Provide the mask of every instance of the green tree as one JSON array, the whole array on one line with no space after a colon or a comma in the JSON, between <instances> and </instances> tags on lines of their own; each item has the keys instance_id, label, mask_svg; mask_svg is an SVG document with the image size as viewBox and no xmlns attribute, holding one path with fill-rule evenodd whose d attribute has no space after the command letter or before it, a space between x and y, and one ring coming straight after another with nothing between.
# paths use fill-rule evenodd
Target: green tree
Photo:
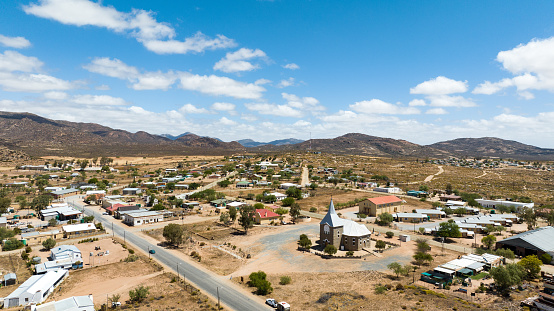
<instances>
[{"instance_id":1,"label":"green tree","mask_svg":"<svg viewBox=\"0 0 554 311\"><path fill-rule=\"evenodd\" d=\"M296 219L300 216L300 206L296 203L295 203L291 205L289 210L289 214L292 218L295 223Z\"/></svg>"},{"instance_id":2,"label":"green tree","mask_svg":"<svg viewBox=\"0 0 554 311\"><path fill-rule=\"evenodd\" d=\"M229 213L227 212L223 212L222 214L221 212L220 218L220 222L224 223L222 224L227 224L229 222L230 218Z\"/></svg>"},{"instance_id":3,"label":"green tree","mask_svg":"<svg viewBox=\"0 0 554 311\"><path fill-rule=\"evenodd\" d=\"M54 218L50 219L48 221L48 226L53 227L57 225L58 223L58 221Z\"/></svg>"},{"instance_id":4,"label":"green tree","mask_svg":"<svg viewBox=\"0 0 554 311\"><path fill-rule=\"evenodd\" d=\"M540 257L540 259L543 263L544 264L550 264L552 261L552 257L551 255L547 253L543 253Z\"/></svg>"},{"instance_id":5,"label":"green tree","mask_svg":"<svg viewBox=\"0 0 554 311\"><path fill-rule=\"evenodd\" d=\"M428 264L432 262L434 260L431 254L422 252L416 252L413 256L413 257L417 264L421 266L423 263L427 262Z\"/></svg>"},{"instance_id":6,"label":"green tree","mask_svg":"<svg viewBox=\"0 0 554 311\"><path fill-rule=\"evenodd\" d=\"M24 244L19 240L15 238L9 238L8 240L4 242L4 244L2 248L3 251L9 251L17 249L23 248Z\"/></svg>"},{"instance_id":7,"label":"green tree","mask_svg":"<svg viewBox=\"0 0 554 311\"><path fill-rule=\"evenodd\" d=\"M31 208L37 211L38 212L43 209L44 209L48 206L49 206L52 200L52 196L48 195L40 195L38 196L33 198L33 199L30 204Z\"/></svg>"},{"instance_id":8,"label":"green tree","mask_svg":"<svg viewBox=\"0 0 554 311\"><path fill-rule=\"evenodd\" d=\"M405 273L404 268L400 263L396 262L393 262L387 265L387 267L388 269L393 271L393 273L395 273L397 278L402 274L404 274Z\"/></svg>"},{"instance_id":9,"label":"green tree","mask_svg":"<svg viewBox=\"0 0 554 311\"><path fill-rule=\"evenodd\" d=\"M294 198L298 200L302 199L302 193L301 189L295 187L291 187L286 190L286 194L289 198L290 197Z\"/></svg>"},{"instance_id":10,"label":"green tree","mask_svg":"<svg viewBox=\"0 0 554 311\"><path fill-rule=\"evenodd\" d=\"M460 230L458 225L454 222L455 221L451 219L447 222L440 223L438 231L438 235L442 237L451 238L456 238L461 236Z\"/></svg>"},{"instance_id":11,"label":"green tree","mask_svg":"<svg viewBox=\"0 0 554 311\"><path fill-rule=\"evenodd\" d=\"M288 197L282 200L282 204L285 208L286 207L290 206L295 203L295 199L291 197Z\"/></svg>"},{"instance_id":12,"label":"green tree","mask_svg":"<svg viewBox=\"0 0 554 311\"><path fill-rule=\"evenodd\" d=\"M523 209L520 216L527 225L528 230L532 230L536 226L537 218L537 217L533 209L527 207Z\"/></svg>"},{"instance_id":13,"label":"green tree","mask_svg":"<svg viewBox=\"0 0 554 311\"><path fill-rule=\"evenodd\" d=\"M13 237L14 237L16 233L15 234L14 230L9 230L9 229L4 227L0 227L0 241L3 240Z\"/></svg>"},{"instance_id":14,"label":"green tree","mask_svg":"<svg viewBox=\"0 0 554 311\"><path fill-rule=\"evenodd\" d=\"M309 187L313 190L314 190L319 186L315 183L311 183Z\"/></svg>"},{"instance_id":15,"label":"green tree","mask_svg":"<svg viewBox=\"0 0 554 311\"><path fill-rule=\"evenodd\" d=\"M508 264L505 266L500 266L492 268L489 272L493 279L494 279L495 285L502 289L504 291L508 290L512 286L517 285L521 283L525 276L525 271L520 265L516 264Z\"/></svg>"},{"instance_id":16,"label":"green tree","mask_svg":"<svg viewBox=\"0 0 554 311\"><path fill-rule=\"evenodd\" d=\"M287 215L288 210L284 208L279 208L275 210L275 213L279 214L281 216L285 215L286 213Z\"/></svg>"},{"instance_id":17,"label":"green tree","mask_svg":"<svg viewBox=\"0 0 554 311\"><path fill-rule=\"evenodd\" d=\"M237 211L235 207L233 206L232 205L229 209L229 217L232 223L234 223L237 217Z\"/></svg>"},{"instance_id":18,"label":"green tree","mask_svg":"<svg viewBox=\"0 0 554 311\"><path fill-rule=\"evenodd\" d=\"M265 272L261 271L257 271L259 272L252 272L249 276L249 285L257 288L257 293L261 295L266 295L272 292L273 288L271 287L271 283L267 280L267 276Z\"/></svg>"},{"instance_id":19,"label":"green tree","mask_svg":"<svg viewBox=\"0 0 554 311\"><path fill-rule=\"evenodd\" d=\"M482 244L486 246L488 250L489 249L492 249L492 247L495 243L496 241L496 237L492 235L487 235L481 239Z\"/></svg>"},{"instance_id":20,"label":"green tree","mask_svg":"<svg viewBox=\"0 0 554 311\"><path fill-rule=\"evenodd\" d=\"M376 222L378 225L387 226L391 223L392 223L394 219L392 215L390 213L384 212L386 213L382 213L377 217L377 221Z\"/></svg>"},{"instance_id":21,"label":"green tree","mask_svg":"<svg viewBox=\"0 0 554 311\"><path fill-rule=\"evenodd\" d=\"M243 228L245 233L247 234L249 228L253 227L254 221L254 217L255 211L254 207L249 205L250 206L245 206L240 209L240 217L238 221L240 226Z\"/></svg>"},{"instance_id":22,"label":"green tree","mask_svg":"<svg viewBox=\"0 0 554 311\"><path fill-rule=\"evenodd\" d=\"M378 250L379 249L382 253L383 251L386 247L386 243L384 241L380 240L378 240L379 241L376 241L375 246Z\"/></svg>"},{"instance_id":23,"label":"green tree","mask_svg":"<svg viewBox=\"0 0 554 311\"><path fill-rule=\"evenodd\" d=\"M142 285L139 286L133 290L130 290L129 293L130 300L134 302L140 302L147 298L149 294L149 287L146 287Z\"/></svg>"},{"instance_id":24,"label":"green tree","mask_svg":"<svg viewBox=\"0 0 554 311\"><path fill-rule=\"evenodd\" d=\"M11 204L11 199L10 199L6 197L2 197L1 199L0 197L0 214L6 213Z\"/></svg>"},{"instance_id":25,"label":"green tree","mask_svg":"<svg viewBox=\"0 0 554 311\"><path fill-rule=\"evenodd\" d=\"M301 247L305 249L308 249L312 246L312 242L311 241L306 234L302 234L301 236L300 234L300 238L298 242L298 243Z\"/></svg>"},{"instance_id":26,"label":"green tree","mask_svg":"<svg viewBox=\"0 0 554 311\"><path fill-rule=\"evenodd\" d=\"M456 208L453 212L455 212L453 213L460 217L466 214L466 209L462 207L458 207L460 208Z\"/></svg>"},{"instance_id":27,"label":"green tree","mask_svg":"<svg viewBox=\"0 0 554 311\"><path fill-rule=\"evenodd\" d=\"M445 188L445 190L448 195L452 194L453 190L453 188L451 184L449 183L448 182Z\"/></svg>"},{"instance_id":28,"label":"green tree","mask_svg":"<svg viewBox=\"0 0 554 311\"><path fill-rule=\"evenodd\" d=\"M324 252L325 253L329 255L332 256L337 253L337 248L333 245L331 244L329 244L325 247Z\"/></svg>"},{"instance_id":29,"label":"green tree","mask_svg":"<svg viewBox=\"0 0 554 311\"><path fill-rule=\"evenodd\" d=\"M43 247L47 250L49 250L55 247L56 243L56 241L52 238L48 238L48 239L42 242Z\"/></svg>"},{"instance_id":30,"label":"green tree","mask_svg":"<svg viewBox=\"0 0 554 311\"><path fill-rule=\"evenodd\" d=\"M176 224L169 224L164 227L163 232L163 236L169 244L175 245L176 246L182 243L183 238L184 234L183 228L180 225Z\"/></svg>"},{"instance_id":31,"label":"green tree","mask_svg":"<svg viewBox=\"0 0 554 311\"><path fill-rule=\"evenodd\" d=\"M514 259L515 257L515 255L513 251L509 249L497 249L494 253L499 256L506 257L504 258L510 259Z\"/></svg>"},{"instance_id":32,"label":"green tree","mask_svg":"<svg viewBox=\"0 0 554 311\"><path fill-rule=\"evenodd\" d=\"M429 192L429 187L426 185L420 185L419 187L419 191L422 191Z\"/></svg>"},{"instance_id":33,"label":"green tree","mask_svg":"<svg viewBox=\"0 0 554 311\"><path fill-rule=\"evenodd\" d=\"M431 248L429 244L427 239L419 238L415 240L417 249L417 252L426 253L431 250Z\"/></svg>"},{"instance_id":34,"label":"green tree","mask_svg":"<svg viewBox=\"0 0 554 311\"><path fill-rule=\"evenodd\" d=\"M517 264L523 268L527 279L533 279L537 278L541 270L541 265L544 263L535 255L530 255L521 259Z\"/></svg>"}]
</instances>

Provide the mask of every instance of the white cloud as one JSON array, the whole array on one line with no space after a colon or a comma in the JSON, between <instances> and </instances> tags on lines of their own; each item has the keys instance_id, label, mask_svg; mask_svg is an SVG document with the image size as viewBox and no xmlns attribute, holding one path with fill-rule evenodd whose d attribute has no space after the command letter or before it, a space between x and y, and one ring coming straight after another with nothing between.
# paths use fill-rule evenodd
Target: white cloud
<instances>
[{"instance_id":1,"label":"white cloud","mask_svg":"<svg viewBox=\"0 0 554 311\"><path fill-rule=\"evenodd\" d=\"M33 3L23 7L24 11L29 14L48 19L54 20L67 25L82 26L93 26L106 28L116 32L129 34L133 36L149 50L159 54L185 54L191 52L201 52L207 50L232 47L236 45L233 40L221 35L212 39L199 32L183 41L174 40L175 30L169 24L157 21L154 17L154 13L149 11L134 9L130 12L120 12L112 6L104 6L99 2L84 0L40 0L39 3Z\"/></svg>"},{"instance_id":2,"label":"white cloud","mask_svg":"<svg viewBox=\"0 0 554 311\"><path fill-rule=\"evenodd\" d=\"M298 127L307 127L313 125L309 122L304 120L300 120L296 121L293 125L293 126Z\"/></svg>"},{"instance_id":3,"label":"white cloud","mask_svg":"<svg viewBox=\"0 0 554 311\"><path fill-rule=\"evenodd\" d=\"M302 112L289 106L285 105L278 105L263 103L248 103L244 105L248 109L264 115L271 115L283 117L288 117L299 118L303 116Z\"/></svg>"},{"instance_id":4,"label":"white cloud","mask_svg":"<svg viewBox=\"0 0 554 311\"><path fill-rule=\"evenodd\" d=\"M504 68L515 76L511 78L505 78L497 82L486 81L476 87L472 93L491 95L509 87L516 87L518 94L525 99L531 99L535 96L529 91L534 90L546 90L554 93L554 36L546 39L534 39L526 44L521 44L513 49L499 52L497 56L496 61L500 62Z\"/></svg>"},{"instance_id":5,"label":"white cloud","mask_svg":"<svg viewBox=\"0 0 554 311\"><path fill-rule=\"evenodd\" d=\"M58 91L51 91L43 94L43 95L46 99L57 100L63 100L68 98L69 96L67 93Z\"/></svg>"},{"instance_id":6,"label":"white cloud","mask_svg":"<svg viewBox=\"0 0 554 311\"><path fill-rule=\"evenodd\" d=\"M222 124L228 126L236 126L238 123L225 117L221 117L219 121Z\"/></svg>"},{"instance_id":7,"label":"white cloud","mask_svg":"<svg viewBox=\"0 0 554 311\"><path fill-rule=\"evenodd\" d=\"M199 114L208 113L208 110L204 108L198 108L195 106L191 104L186 104L179 108L179 112L183 113L184 114Z\"/></svg>"},{"instance_id":8,"label":"white cloud","mask_svg":"<svg viewBox=\"0 0 554 311\"><path fill-rule=\"evenodd\" d=\"M43 65L43 63L35 57L29 57L21 54L15 51L8 51L10 50L0 53L0 72L11 72L15 71L28 72L36 71L40 70Z\"/></svg>"},{"instance_id":9,"label":"white cloud","mask_svg":"<svg viewBox=\"0 0 554 311\"><path fill-rule=\"evenodd\" d=\"M193 37L186 38L184 41L172 40L144 40L142 42L147 49L158 54L186 54L190 52L194 52L199 53L208 50L222 49L235 47L237 45L235 41L222 35L217 35L216 38L211 38L198 31Z\"/></svg>"},{"instance_id":10,"label":"white cloud","mask_svg":"<svg viewBox=\"0 0 554 311\"><path fill-rule=\"evenodd\" d=\"M94 58L91 63L83 66L83 68L91 72L96 73L107 76L122 79L129 79L127 80L135 79L139 76L139 72L136 67L130 66L124 63L120 60L115 58L114 59L106 58Z\"/></svg>"},{"instance_id":11,"label":"white cloud","mask_svg":"<svg viewBox=\"0 0 554 311\"><path fill-rule=\"evenodd\" d=\"M97 90L110 90L110 87L108 85L102 84L103 85L99 85L94 88Z\"/></svg>"},{"instance_id":12,"label":"white cloud","mask_svg":"<svg viewBox=\"0 0 554 311\"><path fill-rule=\"evenodd\" d=\"M262 78L257 80L253 83L256 85L264 85L272 82L273 81L266 79Z\"/></svg>"},{"instance_id":13,"label":"white cloud","mask_svg":"<svg viewBox=\"0 0 554 311\"><path fill-rule=\"evenodd\" d=\"M128 105L124 99L118 97L114 97L106 95L93 95L88 94L84 95L75 95L70 101L76 104L84 105L101 106L115 106Z\"/></svg>"},{"instance_id":14,"label":"white cloud","mask_svg":"<svg viewBox=\"0 0 554 311\"><path fill-rule=\"evenodd\" d=\"M227 96L242 99L258 99L262 97L262 93L267 90L263 87L250 83L241 82L227 77L223 77L212 75L208 76L204 76L188 73L181 73L180 78L180 87L186 90L197 91L205 94L217 96Z\"/></svg>"},{"instance_id":15,"label":"white cloud","mask_svg":"<svg viewBox=\"0 0 554 311\"><path fill-rule=\"evenodd\" d=\"M0 34L0 44L7 47L16 48L26 48L31 46L31 44L26 38L22 37L11 37L5 36Z\"/></svg>"},{"instance_id":16,"label":"white cloud","mask_svg":"<svg viewBox=\"0 0 554 311\"><path fill-rule=\"evenodd\" d=\"M19 92L42 92L54 90L68 90L76 87L76 83L69 82L52 76L41 74L23 74L1 73L0 71L0 85L4 91Z\"/></svg>"},{"instance_id":17,"label":"white cloud","mask_svg":"<svg viewBox=\"0 0 554 311\"><path fill-rule=\"evenodd\" d=\"M426 114L441 115L448 114L448 113L445 109L441 108L433 108L431 109L430 109L425 112Z\"/></svg>"},{"instance_id":18,"label":"white cloud","mask_svg":"<svg viewBox=\"0 0 554 311\"><path fill-rule=\"evenodd\" d=\"M165 73L159 72L150 72L144 73L138 76L138 81L132 85L132 88L136 90L167 90L174 84L178 77L178 75L172 72Z\"/></svg>"},{"instance_id":19,"label":"white cloud","mask_svg":"<svg viewBox=\"0 0 554 311\"><path fill-rule=\"evenodd\" d=\"M258 64L254 64L248 60L256 58L267 58L266 54L262 51L258 49L254 50L245 48L242 48L237 51L227 53L226 56L216 63L213 68L215 70L219 70L228 73L234 72L249 71L261 68Z\"/></svg>"},{"instance_id":20,"label":"white cloud","mask_svg":"<svg viewBox=\"0 0 554 311\"><path fill-rule=\"evenodd\" d=\"M241 119L247 121L252 122L258 120L258 119L255 115L249 114L242 114L241 117Z\"/></svg>"},{"instance_id":21,"label":"white cloud","mask_svg":"<svg viewBox=\"0 0 554 311\"><path fill-rule=\"evenodd\" d=\"M467 91L467 81L458 81L447 78L443 76L438 76L437 78L426 81L419 84L415 87L410 89L410 94L436 95L444 95L456 93L463 93Z\"/></svg>"},{"instance_id":22,"label":"white cloud","mask_svg":"<svg viewBox=\"0 0 554 311\"><path fill-rule=\"evenodd\" d=\"M419 109L411 107L406 107L398 105L388 103L378 99L371 99L373 100L356 102L356 103L350 106L351 109L357 112L365 114L418 114L420 113Z\"/></svg>"},{"instance_id":23,"label":"white cloud","mask_svg":"<svg viewBox=\"0 0 554 311\"><path fill-rule=\"evenodd\" d=\"M462 96L437 95L435 96L426 96L430 103L429 106L440 107L455 107L462 108L473 107L478 106L473 101Z\"/></svg>"},{"instance_id":24,"label":"white cloud","mask_svg":"<svg viewBox=\"0 0 554 311\"><path fill-rule=\"evenodd\" d=\"M290 77L287 79L281 80L277 86L279 88L283 88L291 86L295 85L294 84L295 79L291 77Z\"/></svg>"},{"instance_id":25,"label":"white cloud","mask_svg":"<svg viewBox=\"0 0 554 311\"><path fill-rule=\"evenodd\" d=\"M297 95L285 93L281 93L282 97L287 101L287 105L293 108L303 110L307 110L312 112L325 110L325 107L320 105L319 101L313 97L298 97Z\"/></svg>"},{"instance_id":26,"label":"white cloud","mask_svg":"<svg viewBox=\"0 0 554 311\"><path fill-rule=\"evenodd\" d=\"M288 69L292 70L296 70L300 68L297 64L293 63L290 63L285 65L282 67Z\"/></svg>"},{"instance_id":27,"label":"white cloud","mask_svg":"<svg viewBox=\"0 0 554 311\"><path fill-rule=\"evenodd\" d=\"M421 106L425 106L427 105L425 101L421 99L413 99L415 100L411 100L408 105L411 107Z\"/></svg>"},{"instance_id":28,"label":"white cloud","mask_svg":"<svg viewBox=\"0 0 554 311\"><path fill-rule=\"evenodd\" d=\"M221 102L217 102L211 105L211 109L218 111L234 112L234 111L236 107L234 104L230 103Z\"/></svg>"}]
</instances>

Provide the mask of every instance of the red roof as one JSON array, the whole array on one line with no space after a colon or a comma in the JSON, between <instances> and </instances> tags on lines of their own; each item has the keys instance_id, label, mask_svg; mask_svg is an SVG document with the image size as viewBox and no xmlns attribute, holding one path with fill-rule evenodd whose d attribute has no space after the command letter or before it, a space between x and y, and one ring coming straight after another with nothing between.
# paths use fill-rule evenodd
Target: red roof
<instances>
[{"instance_id":1,"label":"red roof","mask_svg":"<svg viewBox=\"0 0 554 311\"><path fill-rule=\"evenodd\" d=\"M368 200L373 203L377 205L385 204L390 203L400 202L403 201L399 198L395 196L381 196L383 197L369 198Z\"/></svg>"},{"instance_id":2,"label":"red roof","mask_svg":"<svg viewBox=\"0 0 554 311\"><path fill-rule=\"evenodd\" d=\"M256 209L256 213L260 216L261 219L268 218L279 217L280 215L274 212L267 209Z\"/></svg>"}]
</instances>

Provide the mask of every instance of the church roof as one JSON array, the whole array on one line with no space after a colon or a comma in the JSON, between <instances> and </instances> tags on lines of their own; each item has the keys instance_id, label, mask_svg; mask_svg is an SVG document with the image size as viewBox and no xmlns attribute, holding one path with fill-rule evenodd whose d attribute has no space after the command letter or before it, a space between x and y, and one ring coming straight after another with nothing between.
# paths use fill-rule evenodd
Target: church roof
<instances>
[{"instance_id":1,"label":"church roof","mask_svg":"<svg viewBox=\"0 0 554 311\"><path fill-rule=\"evenodd\" d=\"M339 227L344 225L345 220L340 218L337 214L334 207L333 201L332 198L329 207L328 212L325 216L320 223L321 224L327 224L331 227Z\"/></svg>"},{"instance_id":2,"label":"church roof","mask_svg":"<svg viewBox=\"0 0 554 311\"><path fill-rule=\"evenodd\" d=\"M345 220L344 224L343 235L349 236L352 237L359 237L369 235L371 234L371 232L365 225L359 224L351 220Z\"/></svg>"}]
</instances>

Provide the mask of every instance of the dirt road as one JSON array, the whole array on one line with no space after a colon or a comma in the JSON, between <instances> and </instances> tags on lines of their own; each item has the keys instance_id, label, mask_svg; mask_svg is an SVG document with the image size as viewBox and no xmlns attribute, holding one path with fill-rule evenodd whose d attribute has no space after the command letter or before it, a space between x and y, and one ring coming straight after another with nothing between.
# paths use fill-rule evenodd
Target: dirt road
<instances>
[{"instance_id":1,"label":"dirt road","mask_svg":"<svg viewBox=\"0 0 554 311\"><path fill-rule=\"evenodd\" d=\"M438 166L439 170L439 172L435 174L429 175L429 176L425 178L424 182L430 182L434 177L439 175L443 173L444 171L442 166Z\"/></svg>"},{"instance_id":2,"label":"dirt road","mask_svg":"<svg viewBox=\"0 0 554 311\"><path fill-rule=\"evenodd\" d=\"M305 187L308 184L309 180L309 171L307 167L305 166L304 165L302 173L301 186Z\"/></svg>"}]
</instances>

